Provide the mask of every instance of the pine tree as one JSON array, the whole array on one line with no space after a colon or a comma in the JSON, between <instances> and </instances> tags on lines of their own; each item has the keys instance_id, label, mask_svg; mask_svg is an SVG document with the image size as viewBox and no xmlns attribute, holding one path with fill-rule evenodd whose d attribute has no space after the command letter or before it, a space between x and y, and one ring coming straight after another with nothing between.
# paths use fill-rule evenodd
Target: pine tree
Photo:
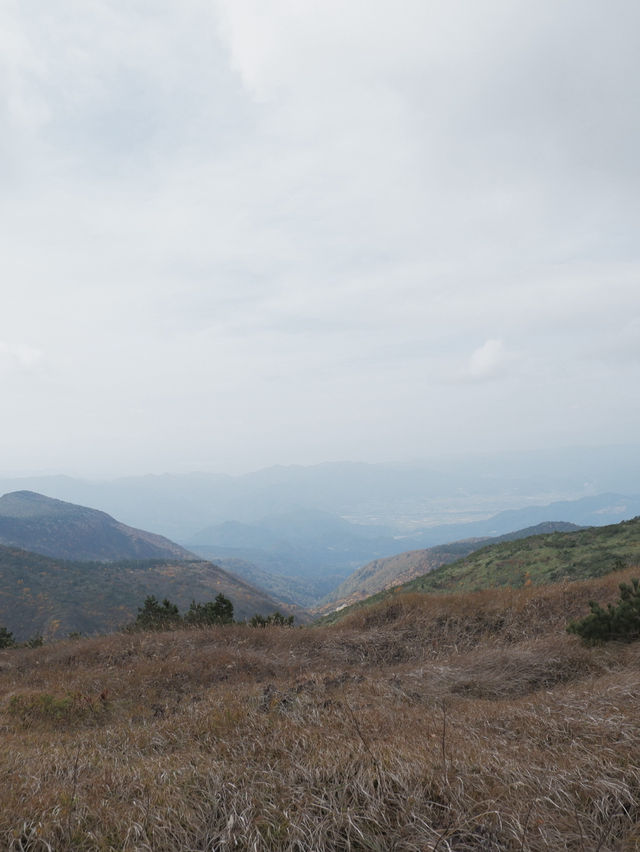
<instances>
[{"instance_id":1,"label":"pine tree","mask_svg":"<svg viewBox=\"0 0 640 852\"><path fill-rule=\"evenodd\" d=\"M631 585L624 583L620 583L620 598L616 605L608 604L606 610L594 601L588 602L591 612L582 619L572 621L567 627L567 631L580 636L586 644L592 645L614 640L630 642L640 638L640 580L633 579Z\"/></svg>"},{"instance_id":2,"label":"pine tree","mask_svg":"<svg viewBox=\"0 0 640 852\"><path fill-rule=\"evenodd\" d=\"M248 624L252 627L260 627L264 628L268 626L276 626L293 627L294 615L286 616L277 611L276 611L266 617L256 613L250 620Z\"/></svg>"},{"instance_id":3,"label":"pine tree","mask_svg":"<svg viewBox=\"0 0 640 852\"><path fill-rule=\"evenodd\" d=\"M167 629L178 624L182 620L177 606L173 604L166 598L160 604L155 596L150 595L145 599L143 607L138 607L138 614L136 619L135 626L144 630L156 630Z\"/></svg>"},{"instance_id":4,"label":"pine tree","mask_svg":"<svg viewBox=\"0 0 640 852\"><path fill-rule=\"evenodd\" d=\"M220 592L215 600L204 603L200 603L192 602L188 611L185 616L185 622L194 625L202 626L220 624L231 624L233 621L233 603Z\"/></svg>"},{"instance_id":5,"label":"pine tree","mask_svg":"<svg viewBox=\"0 0 640 852\"><path fill-rule=\"evenodd\" d=\"M0 626L0 648L7 648L14 647L16 643L13 636L13 633L9 631L5 626Z\"/></svg>"}]
</instances>

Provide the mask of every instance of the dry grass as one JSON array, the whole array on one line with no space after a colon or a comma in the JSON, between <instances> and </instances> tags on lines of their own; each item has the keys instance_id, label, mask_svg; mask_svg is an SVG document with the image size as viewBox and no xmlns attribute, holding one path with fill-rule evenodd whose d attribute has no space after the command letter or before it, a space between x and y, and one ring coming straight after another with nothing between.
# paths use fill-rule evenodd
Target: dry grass
<instances>
[{"instance_id":1,"label":"dry grass","mask_svg":"<svg viewBox=\"0 0 640 852\"><path fill-rule=\"evenodd\" d=\"M563 631L568 619L586 612L588 599L611 600L628 573L570 586L445 597L405 596L332 628L253 630L242 626L161 634L118 635L0 653L1 793L0 848L10 850L300 850L627 850L640 849L640 645L586 649Z\"/></svg>"}]
</instances>

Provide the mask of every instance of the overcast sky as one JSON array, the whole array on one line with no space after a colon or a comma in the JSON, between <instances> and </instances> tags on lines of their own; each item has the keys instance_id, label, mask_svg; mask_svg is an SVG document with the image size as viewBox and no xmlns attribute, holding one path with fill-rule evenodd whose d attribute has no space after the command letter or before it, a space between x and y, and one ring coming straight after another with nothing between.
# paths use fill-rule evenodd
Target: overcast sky
<instances>
[{"instance_id":1,"label":"overcast sky","mask_svg":"<svg viewBox=\"0 0 640 852\"><path fill-rule=\"evenodd\" d=\"M443 452L625 443L640 435L640 5L634 0L200 0L4 0L0 5L0 373L2 412L0 472L64 472L86 476L188 470L241 471L277 463L424 458Z\"/></svg>"}]
</instances>

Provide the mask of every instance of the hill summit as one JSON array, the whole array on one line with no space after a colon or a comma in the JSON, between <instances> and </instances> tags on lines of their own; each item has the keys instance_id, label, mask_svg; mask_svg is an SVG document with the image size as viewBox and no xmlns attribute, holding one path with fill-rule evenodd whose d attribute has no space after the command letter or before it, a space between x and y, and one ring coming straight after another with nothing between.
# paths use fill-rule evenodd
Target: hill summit
<instances>
[{"instance_id":1,"label":"hill summit","mask_svg":"<svg viewBox=\"0 0 640 852\"><path fill-rule=\"evenodd\" d=\"M45 555L65 559L107 561L122 559L193 559L193 554L168 539L161 536L125 525L104 512L56 499L31 491L15 491L0 497L0 544L20 548Z\"/></svg>"}]
</instances>

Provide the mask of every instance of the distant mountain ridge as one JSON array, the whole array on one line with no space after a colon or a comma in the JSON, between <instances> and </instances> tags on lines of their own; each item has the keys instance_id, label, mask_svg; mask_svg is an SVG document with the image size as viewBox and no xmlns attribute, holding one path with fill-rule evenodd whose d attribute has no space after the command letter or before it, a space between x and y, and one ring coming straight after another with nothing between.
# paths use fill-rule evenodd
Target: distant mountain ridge
<instances>
[{"instance_id":1,"label":"distant mountain ridge","mask_svg":"<svg viewBox=\"0 0 640 852\"><path fill-rule=\"evenodd\" d=\"M122 559L193 559L193 554L179 545L162 536L128 526L101 511L55 499L31 491L16 491L0 497L0 544L63 559L108 561Z\"/></svg>"},{"instance_id":2,"label":"distant mountain ridge","mask_svg":"<svg viewBox=\"0 0 640 852\"><path fill-rule=\"evenodd\" d=\"M494 537L546 522L550 517L580 526L599 526L628 519L640 514L640 496L611 493L605 493L572 500L555 501L547 504L504 510L484 520L453 524L438 525L418 532L410 537L413 542L422 541L427 546L474 537Z\"/></svg>"},{"instance_id":3,"label":"distant mountain ridge","mask_svg":"<svg viewBox=\"0 0 640 852\"><path fill-rule=\"evenodd\" d=\"M233 520L253 524L268 515L282 515L304 507L325 511L361 524L385 524L402 534L438 524L441 529L437 539L426 536L402 549L425 547L479 535L492 535L533 525L549 517L581 524L611 523L640 513L640 444L621 447L569 448L523 453L498 453L402 463L376 463L335 462L305 466L278 466L237 475L197 472L181 474L153 474L98 480L81 479L65 476L0 477L0 493L26 489L82 505L98 507L134 527L153 530L182 543L193 540L193 534L207 526ZM506 528L488 527L479 532L443 529L445 525L455 525L533 503L547 506L553 502L603 494L636 495L637 510L629 502L623 514L576 518L568 505L566 516L555 510L542 516L513 519ZM594 512L615 508L615 501L607 506L594 506Z\"/></svg>"}]
</instances>

